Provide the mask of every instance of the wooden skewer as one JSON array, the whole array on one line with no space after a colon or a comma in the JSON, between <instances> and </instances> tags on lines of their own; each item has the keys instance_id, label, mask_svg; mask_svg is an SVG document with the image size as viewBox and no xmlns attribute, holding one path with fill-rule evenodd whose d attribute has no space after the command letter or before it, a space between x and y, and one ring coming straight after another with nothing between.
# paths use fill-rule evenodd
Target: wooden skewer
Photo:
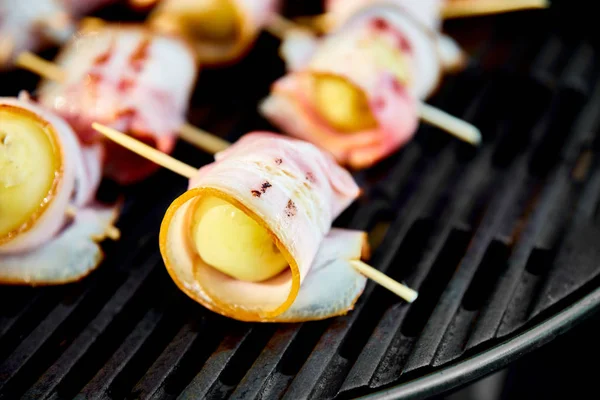
<instances>
[{"instance_id":1,"label":"wooden skewer","mask_svg":"<svg viewBox=\"0 0 600 400\"><path fill-rule=\"evenodd\" d=\"M119 240L121 236L121 233L119 229L112 225L109 225L106 230L106 236L112 240L115 241Z\"/></svg>"},{"instance_id":2,"label":"wooden skewer","mask_svg":"<svg viewBox=\"0 0 600 400\"><path fill-rule=\"evenodd\" d=\"M16 66L29 70L36 73L45 78L59 82L65 82L67 77L66 72L61 67L54 63L46 60L30 52L23 52L17 56L15 62Z\"/></svg>"},{"instance_id":3,"label":"wooden skewer","mask_svg":"<svg viewBox=\"0 0 600 400\"><path fill-rule=\"evenodd\" d=\"M116 130L97 123L93 123L92 127L99 132L111 140L141 156L146 158L151 161L189 179L196 175L197 169L182 162L164 153L157 150L152 147Z\"/></svg>"},{"instance_id":4,"label":"wooden skewer","mask_svg":"<svg viewBox=\"0 0 600 400\"><path fill-rule=\"evenodd\" d=\"M293 30L302 29L307 30L304 27L294 22L289 20L277 13L275 13L270 16L269 22L266 26L265 29L274 36L282 40L284 39L289 32Z\"/></svg>"},{"instance_id":5,"label":"wooden skewer","mask_svg":"<svg viewBox=\"0 0 600 400\"><path fill-rule=\"evenodd\" d=\"M226 149L231 144L217 136L186 123L179 129L179 136L187 142L209 153L214 154Z\"/></svg>"},{"instance_id":6,"label":"wooden skewer","mask_svg":"<svg viewBox=\"0 0 600 400\"><path fill-rule=\"evenodd\" d=\"M418 292L396 281L374 268L360 260L351 260L350 262L353 267L368 278L376 282L405 300L409 303L414 302L418 296Z\"/></svg>"},{"instance_id":7,"label":"wooden skewer","mask_svg":"<svg viewBox=\"0 0 600 400\"><path fill-rule=\"evenodd\" d=\"M129 4L133 7L136 8L148 8L153 6L160 0L129 0Z\"/></svg>"},{"instance_id":8,"label":"wooden skewer","mask_svg":"<svg viewBox=\"0 0 600 400\"><path fill-rule=\"evenodd\" d=\"M123 133L109 127L93 122L92 126L95 130L124 147L149 160L157 164L189 179L196 175L197 169L178 160ZM408 302L413 302L418 296L417 292L394 280L367 264L358 260L354 260L350 263L356 270L372 280L396 294Z\"/></svg>"},{"instance_id":9,"label":"wooden skewer","mask_svg":"<svg viewBox=\"0 0 600 400\"><path fill-rule=\"evenodd\" d=\"M327 33L330 29L331 21L330 23L331 15L332 14L324 13L323 14L311 16L304 16L298 17L294 19L294 23L307 28L314 32L319 34L323 34Z\"/></svg>"},{"instance_id":10,"label":"wooden skewer","mask_svg":"<svg viewBox=\"0 0 600 400\"><path fill-rule=\"evenodd\" d=\"M471 1L465 0L461 0L453 1L446 1L442 9L442 18L447 19L466 17L508 12L513 11L529 9L546 8L549 6L548 0L475 0Z\"/></svg>"},{"instance_id":11,"label":"wooden skewer","mask_svg":"<svg viewBox=\"0 0 600 400\"><path fill-rule=\"evenodd\" d=\"M102 27L106 25L106 22L102 19L95 17L85 17L80 20L79 25L79 30L82 32L87 32L102 28Z\"/></svg>"},{"instance_id":12,"label":"wooden skewer","mask_svg":"<svg viewBox=\"0 0 600 400\"><path fill-rule=\"evenodd\" d=\"M113 225L110 225L106 227L105 235L112 240L115 241L119 240L121 236L121 233L119 229ZM69 205L66 210L66 215L71 218L75 218L77 214L77 209L73 206ZM97 240L102 240L103 238L102 236L94 235L93 238Z\"/></svg>"},{"instance_id":13,"label":"wooden skewer","mask_svg":"<svg viewBox=\"0 0 600 400\"><path fill-rule=\"evenodd\" d=\"M14 48L15 44L14 39L10 36L4 36L0 38L0 65L7 63L11 58Z\"/></svg>"},{"instance_id":14,"label":"wooden skewer","mask_svg":"<svg viewBox=\"0 0 600 400\"><path fill-rule=\"evenodd\" d=\"M437 127L453 135L459 139L477 146L480 144L482 139L480 130L473 125L463 120L449 114L442 110L424 103L421 103L419 109L419 115L421 119L429 124Z\"/></svg>"}]
</instances>

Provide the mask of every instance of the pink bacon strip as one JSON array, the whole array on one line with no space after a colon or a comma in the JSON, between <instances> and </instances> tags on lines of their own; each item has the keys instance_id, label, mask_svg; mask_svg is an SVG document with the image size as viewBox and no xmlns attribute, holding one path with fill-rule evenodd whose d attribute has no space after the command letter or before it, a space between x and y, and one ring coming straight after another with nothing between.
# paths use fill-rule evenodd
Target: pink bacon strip
<instances>
[{"instance_id":1,"label":"pink bacon strip","mask_svg":"<svg viewBox=\"0 0 600 400\"><path fill-rule=\"evenodd\" d=\"M262 113L285 132L312 142L332 153L340 163L357 169L370 166L393 152L412 138L418 124L418 99L437 84L440 71L435 45L428 32L412 19L394 7L376 7L363 11L337 32L325 38L315 53L304 67L285 76L273 85L272 93L261 105ZM324 73L342 77L362 91L366 96L372 114L377 122L376 128L352 132L341 132L319 117L319 113L311 101L312 94L311 77L312 73ZM369 44L371 40L382 40L408 58L409 81L403 82L385 65L379 63Z\"/></svg>"}]
</instances>

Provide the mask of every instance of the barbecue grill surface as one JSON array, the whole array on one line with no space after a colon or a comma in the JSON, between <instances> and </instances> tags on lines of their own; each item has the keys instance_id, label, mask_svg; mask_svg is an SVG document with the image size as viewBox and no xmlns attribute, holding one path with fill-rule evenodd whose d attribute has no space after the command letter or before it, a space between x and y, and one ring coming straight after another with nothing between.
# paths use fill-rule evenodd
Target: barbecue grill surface
<instances>
[{"instance_id":1,"label":"barbecue grill surface","mask_svg":"<svg viewBox=\"0 0 600 400\"><path fill-rule=\"evenodd\" d=\"M399 153L370 170L354 174L365 195L336 221L337 226L368 230L378 246L371 261L375 267L419 290L419 299L410 306L370 282L354 311L346 316L318 322L285 325L240 323L211 313L182 294L168 276L158 253L157 234L163 213L174 198L185 190L186 180L165 170L125 192L124 213L118 225L122 232L122 241L104 244L107 259L98 270L80 283L59 287L28 288L3 286L0 292L0 399L124 398L165 399L178 398L344 398L379 393L376 397L422 397L443 391L489 373L546 342L598 308L600 255L597 207L600 194L600 170L597 141L600 104L600 83L597 65L598 46L591 34L594 14L557 7L547 12L528 12L449 24L451 32L463 37L473 56L465 72L446 79L432 103L477 124L484 132L484 144L478 151L432 128L422 126L415 139ZM277 41L264 33L257 46L241 64L219 71L203 71L189 116L191 122L234 141L245 132L270 126L256 114L256 102L267 94L270 83L283 73L283 65L276 57ZM36 77L21 71L0 75L0 95L16 95L20 88L35 90ZM209 163L212 158L180 142L174 154L194 167ZM118 189L107 181L100 191L104 197L114 197ZM104 11L103 16L124 15L119 7Z\"/></svg>"}]
</instances>

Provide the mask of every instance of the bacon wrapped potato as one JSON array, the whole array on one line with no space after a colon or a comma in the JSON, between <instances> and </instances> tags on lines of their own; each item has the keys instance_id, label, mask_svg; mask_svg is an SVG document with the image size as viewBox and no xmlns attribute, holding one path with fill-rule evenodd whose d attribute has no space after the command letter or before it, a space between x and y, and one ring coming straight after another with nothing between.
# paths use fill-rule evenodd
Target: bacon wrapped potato
<instances>
[{"instance_id":1,"label":"bacon wrapped potato","mask_svg":"<svg viewBox=\"0 0 600 400\"><path fill-rule=\"evenodd\" d=\"M269 133L259 132L246 135L228 149L216 155L216 161L200 169L197 175L190 180L189 189L170 205L161 227L160 248L168 271L175 283L190 297L215 312L243 321L288 322L320 319L347 313L365 288L366 278L356 271L348 262L369 255L365 232L331 228L331 223L359 194L359 189L348 172L337 165L334 160L311 144Z\"/></svg>"},{"instance_id":2,"label":"bacon wrapped potato","mask_svg":"<svg viewBox=\"0 0 600 400\"><path fill-rule=\"evenodd\" d=\"M71 129L65 121L49 112L26 101L12 98L0 98L0 283L40 285L63 283L77 280L91 272L102 260L102 252L97 242L103 239L118 215L115 207L103 207L94 203L95 193L101 177L102 149L99 145L82 147ZM70 210L76 210L75 216Z\"/></svg>"}]
</instances>

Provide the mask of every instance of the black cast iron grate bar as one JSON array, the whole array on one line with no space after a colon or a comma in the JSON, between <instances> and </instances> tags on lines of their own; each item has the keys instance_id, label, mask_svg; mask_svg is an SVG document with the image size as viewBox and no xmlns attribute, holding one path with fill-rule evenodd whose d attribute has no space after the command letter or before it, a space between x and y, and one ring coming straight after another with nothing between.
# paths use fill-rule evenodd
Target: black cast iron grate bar
<instances>
[{"instance_id":1,"label":"black cast iron grate bar","mask_svg":"<svg viewBox=\"0 0 600 400\"><path fill-rule=\"evenodd\" d=\"M407 284L420 289L425 280L449 239L455 229L459 215L466 209L483 181L490 178L491 148L486 148L478 155L477 159L470 166L470 170L466 173L466 177L457 187L456 194L440 216L424 250L424 255L415 268L416 273L407 279ZM403 324L407 308L400 305L391 308L385 313L372 336L371 341L367 343L355 365L344 383L341 392L350 391L368 385L375 373L376 369L381 368L380 362L384 357L390 343ZM410 348L412 344L412 338L406 338L405 347ZM421 293L422 297L428 293ZM384 369L389 373L389 368Z\"/></svg>"},{"instance_id":2,"label":"black cast iron grate bar","mask_svg":"<svg viewBox=\"0 0 600 400\"><path fill-rule=\"evenodd\" d=\"M508 261L509 268L502 274L494 291L488 301L489 303L482 307L481 313L466 346L467 350L494 338L503 316L519 284L532 250L535 248L536 239L540 232L547 228L544 224L554 201L565 191L569 183L569 170L563 167L552 176L533 215L529 220L522 234L523 239L519 240Z\"/></svg>"},{"instance_id":3,"label":"black cast iron grate bar","mask_svg":"<svg viewBox=\"0 0 600 400\"><path fill-rule=\"evenodd\" d=\"M110 399L110 395L109 390L114 381L123 370L126 365L141 348L144 343L150 336L153 331L158 325L161 319L164 315L164 310L158 310L152 307L144 316L134 328L131 333L123 342L121 346L115 351L110 359L86 386L79 392L88 399Z\"/></svg>"},{"instance_id":4,"label":"black cast iron grate bar","mask_svg":"<svg viewBox=\"0 0 600 400\"><path fill-rule=\"evenodd\" d=\"M189 383L178 397L180 399L190 399L205 398L212 389L218 385L219 376L221 375L227 366L234 358L239 349L247 342L251 336L252 330L251 326L241 326L237 332L229 335L224 339L216 350L205 363L199 374ZM152 399L159 399L158 392Z\"/></svg>"},{"instance_id":5,"label":"black cast iron grate bar","mask_svg":"<svg viewBox=\"0 0 600 400\"><path fill-rule=\"evenodd\" d=\"M466 264L469 268L465 276L461 276L455 281L460 282L457 288L452 286L452 281L447 290L447 298L442 298L437 310L439 318L445 318L448 323L459 310L459 303L466 288L466 282L470 282L476 267L481 260L484 251L490 243L489 231L483 230L482 235L483 237L481 246L476 246L475 242L477 238L477 233L474 239L474 243L472 247L476 252L474 257L476 261ZM430 320L431 327L429 331L425 330L416 346L416 351L411 356L408 362L405 370L409 371L429 365L443 338L445 333L445 329L440 329L433 324L436 319L435 313ZM516 178L524 176L524 166L525 160L522 155L516 164L518 173L508 178L509 186L518 187L525 183L521 180ZM492 218L498 221L505 217L500 214L493 214L497 212L493 202L490 206ZM508 188L507 198L500 201L500 204L506 205L508 201L515 201L510 196L515 194L516 192ZM472 319L472 316L466 317L464 313L457 313L458 317ZM542 135L533 138L534 143L540 141ZM461 264L458 271L459 275L463 269L465 264ZM453 298L453 304L449 305L449 297ZM448 361L454 357L448 357L441 361ZM482 223L483 228L486 229L485 220ZM448 326L444 322L441 327ZM495 230L493 224L490 228ZM481 232L482 228L477 231Z\"/></svg>"},{"instance_id":6,"label":"black cast iron grate bar","mask_svg":"<svg viewBox=\"0 0 600 400\"><path fill-rule=\"evenodd\" d=\"M596 259L600 254L596 244L600 236L600 231L594 217L600 197L600 168L596 166L576 208L569 232L566 237L554 264L549 272L543 288L532 309L531 316L536 316L565 297L569 295L597 276L600 272ZM572 272L573 276L569 276Z\"/></svg>"},{"instance_id":7,"label":"black cast iron grate bar","mask_svg":"<svg viewBox=\"0 0 600 400\"><path fill-rule=\"evenodd\" d=\"M4 342L6 335L10 334L11 330L20 323L22 322L26 314L30 313L32 309L39 308L40 303L48 301L47 293L42 287L38 292L34 294L26 301L19 304L20 308L18 311L10 315L0 318L0 343ZM6 303L10 297L6 297ZM14 329L18 331L18 328Z\"/></svg>"},{"instance_id":8,"label":"black cast iron grate bar","mask_svg":"<svg viewBox=\"0 0 600 400\"><path fill-rule=\"evenodd\" d=\"M472 240L468 250L443 294L429 321L423 330L415 346L415 350L408 359L405 368L405 372L428 366L431 362L453 317L459 308L462 298L494 235L495 230L502 222L505 215L512 207L517 195L523 184L525 168L525 159L522 155L504 178L497 193L492 200L479 227Z\"/></svg>"},{"instance_id":9,"label":"black cast iron grate bar","mask_svg":"<svg viewBox=\"0 0 600 400\"><path fill-rule=\"evenodd\" d=\"M280 393L271 393L270 390L273 386L271 382L276 378L277 368L285 353L290 347L294 340L299 340L298 336L302 326L300 323L287 326L283 326L278 329L267 345L248 372L240 382L231 396L232 399L245 399L268 398L280 397Z\"/></svg>"},{"instance_id":10,"label":"black cast iron grate bar","mask_svg":"<svg viewBox=\"0 0 600 400\"><path fill-rule=\"evenodd\" d=\"M156 257L132 272L98 314L78 336L62 355L30 389L24 396L31 398L43 399L50 395L71 370L97 340L99 336L114 320L128 302L132 300L149 275L158 263L157 257Z\"/></svg>"},{"instance_id":11,"label":"black cast iron grate bar","mask_svg":"<svg viewBox=\"0 0 600 400\"><path fill-rule=\"evenodd\" d=\"M144 376L137 384L131 392L136 398L145 399L149 398L155 394L162 394L158 397L166 397L164 383L172 373L173 374L186 353L190 350L199 333L194 327L194 323L188 320L183 326Z\"/></svg>"},{"instance_id":12,"label":"black cast iron grate bar","mask_svg":"<svg viewBox=\"0 0 600 400\"><path fill-rule=\"evenodd\" d=\"M560 222L557 217L552 215L556 211L557 205L569 204L566 197L573 193L571 186L571 169L575 161L573 155L586 140L590 133L595 131L600 120L600 116L589 107L580 116L573 130L573 137L562 150L563 158L566 162L560 165L550 177L548 182L535 211L516 246L511 257L508 270L500 278L496 288L488 303L482 309L481 315L466 348L470 349L488 340L493 339L500 324L502 318L519 284L532 251L536 248L541 248L540 243L548 243L549 239L540 239L544 234L548 237L556 236L555 231L559 230ZM600 86L597 85L595 97L600 100Z\"/></svg>"}]
</instances>

